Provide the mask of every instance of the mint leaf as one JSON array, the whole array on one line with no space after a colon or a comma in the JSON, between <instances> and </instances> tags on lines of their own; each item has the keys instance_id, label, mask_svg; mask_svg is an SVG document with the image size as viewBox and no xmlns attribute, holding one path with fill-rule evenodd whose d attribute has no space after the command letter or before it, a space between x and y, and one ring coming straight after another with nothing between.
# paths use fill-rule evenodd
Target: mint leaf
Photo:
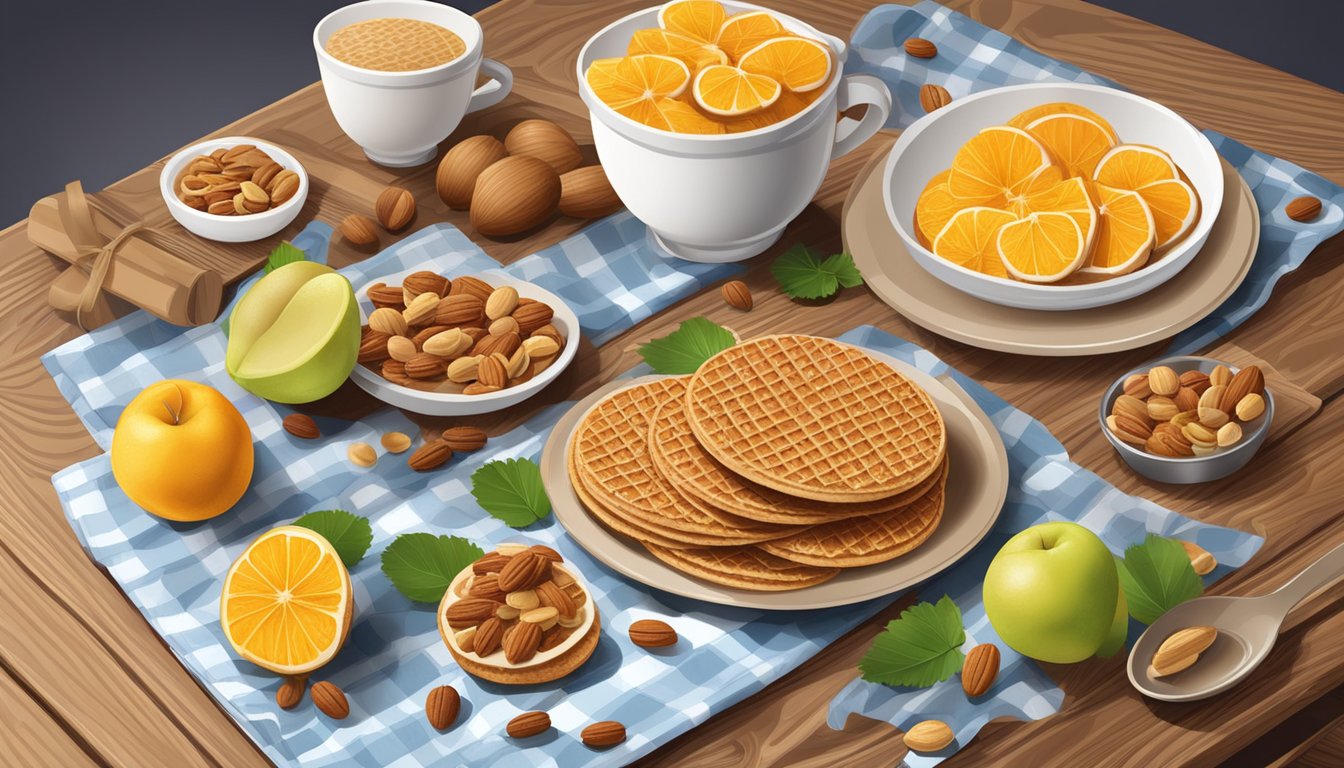
<instances>
[{"instance_id":1,"label":"mint leaf","mask_svg":"<svg viewBox=\"0 0 1344 768\"><path fill-rule=\"evenodd\" d=\"M947 679L961 669L965 657L960 648L965 641L962 615L956 604L946 594L935 604L920 602L903 611L898 619L889 622L885 630L874 639L872 646L859 664L863 679L882 684L924 688Z\"/></svg>"},{"instance_id":2,"label":"mint leaf","mask_svg":"<svg viewBox=\"0 0 1344 768\"><path fill-rule=\"evenodd\" d=\"M306 260L306 253L287 241L283 241L269 254L264 272L268 274L276 269L287 264Z\"/></svg>"},{"instance_id":3,"label":"mint leaf","mask_svg":"<svg viewBox=\"0 0 1344 768\"><path fill-rule=\"evenodd\" d=\"M847 288L856 287L864 283L863 277L854 263L852 257L847 253L842 252L831 256L821 263L821 268L835 276L840 287Z\"/></svg>"},{"instance_id":4,"label":"mint leaf","mask_svg":"<svg viewBox=\"0 0 1344 768\"><path fill-rule=\"evenodd\" d=\"M488 461L472 474L472 493L481 507L494 517L514 528L523 528L544 518L551 513L551 505L542 482L539 468L533 461L522 459Z\"/></svg>"},{"instance_id":5,"label":"mint leaf","mask_svg":"<svg viewBox=\"0 0 1344 768\"><path fill-rule=\"evenodd\" d=\"M1179 604L1202 594L1203 582L1195 572L1183 546L1177 541L1149 533L1142 544L1136 544L1126 548L1124 559L1117 559L1118 573L1131 616L1141 622L1150 624L1167 611Z\"/></svg>"},{"instance_id":6,"label":"mint leaf","mask_svg":"<svg viewBox=\"0 0 1344 768\"><path fill-rule=\"evenodd\" d=\"M382 571L397 589L410 600L435 604L440 601L454 577L464 568L483 556L483 550L467 539L418 532L399 535L384 551L381 560Z\"/></svg>"},{"instance_id":7,"label":"mint leaf","mask_svg":"<svg viewBox=\"0 0 1344 768\"><path fill-rule=\"evenodd\" d=\"M731 332L703 317L694 317L682 323L677 330L663 337L654 339L639 347L638 353L657 373L677 375L694 373L704 361L716 354L735 345L736 340Z\"/></svg>"},{"instance_id":8,"label":"mint leaf","mask_svg":"<svg viewBox=\"0 0 1344 768\"><path fill-rule=\"evenodd\" d=\"M333 509L311 512L300 517L292 524L312 530L327 539L335 549L346 567L353 568L364 556L372 541L372 532L370 522L365 518L346 511Z\"/></svg>"},{"instance_id":9,"label":"mint leaf","mask_svg":"<svg viewBox=\"0 0 1344 768\"><path fill-rule=\"evenodd\" d=\"M784 294L797 299L817 299L833 295L839 289L839 282L835 273L823 267L823 262L808 248L800 244L796 244L776 259L770 270Z\"/></svg>"}]
</instances>

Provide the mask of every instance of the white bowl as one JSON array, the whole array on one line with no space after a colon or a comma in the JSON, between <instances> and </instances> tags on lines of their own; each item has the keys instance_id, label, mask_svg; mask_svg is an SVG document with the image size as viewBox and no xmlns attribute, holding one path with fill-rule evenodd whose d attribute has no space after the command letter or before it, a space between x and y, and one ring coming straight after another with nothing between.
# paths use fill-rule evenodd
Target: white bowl
<instances>
[{"instance_id":1,"label":"white bowl","mask_svg":"<svg viewBox=\"0 0 1344 768\"><path fill-rule=\"evenodd\" d=\"M464 416L492 412L516 405L542 390L572 362L578 350L580 331L578 319L573 311L561 298L537 285L516 279L501 273L480 274L481 279L495 287L514 286L521 298L531 298L549 305L555 313L551 322L565 338L565 345L554 362L537 376L521 384L491 393L471 395L422 391L392 383L362 364L357 364L350 377L359 387L378 399L392 406L424 415L439 416ZM374 308L367 296L367 287L376 283L399 284L407 275L425 268L417 267L373 279L356 288L362 326Z\"/></svg>"},{"instance_id":2,"label":"white bowl","mask_svg":"<svg viewBox=\"0 0 1344 768\"><path fill-rule=\"evenodd\" d=\"M297 216L304 204L309 190L309 180L305 170L295 157L280 147L252 137L234 136L208 140L185 148L170 158L160 175L160 189L168 210L176 221L192 233L207 239L223 242L251 242L271 236L288 226ZM284 169L293 171L299 176L299 188L291 199L273 209L244 216L224 216L211 214L191 208L177 197L173 184L180 172L197 156L208 155L218 148L229 148L241 144L251 144L265 152Z\"/></svg>"},{"instance_id":3,"label":"white bowl","mask_svg":"<svg viewBox=\"0 0 1344 768\"><path fill-rule=\"evenodd\" d=\"M1218 155L1206 137L1176 113L1148 99L1111 88L1081 84L1041 83L997 88L958 99L921 118L904 131L891 150L884 172L883 194L887 215L911 254L922 267L942 281L977 298L997 304L1026 309L1069 310L1097 307L1120 302L1147 292L1174 276L1193 259L1206 241L1223 199L1223 175ZM916 201L930 178L949 167L958 148L984 128L1005 123L1015 115L1033 106L1058 101L1072 102L1091 109L1110 122L1123 143L1152 145L1165 150L1185 173L1200 197L1201 212L1191 232L1158 260L1130 274L1093 283L1074 285L1033 284L986 275L951 263L936 256L917 241L912 228Z\"/></svg>"}]
</instances>

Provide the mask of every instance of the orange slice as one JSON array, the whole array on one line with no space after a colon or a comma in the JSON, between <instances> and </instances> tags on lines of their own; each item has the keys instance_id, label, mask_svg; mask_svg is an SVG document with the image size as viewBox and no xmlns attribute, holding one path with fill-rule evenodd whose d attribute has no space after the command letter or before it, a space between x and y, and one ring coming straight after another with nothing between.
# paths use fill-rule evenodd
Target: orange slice
<instances>
[{"instance_id":1,"label":"orange slice","mask_svg":"<svg viewBox=\"0 0 1344 768\"><path fill-rule=\"evenodd\" d=\"M1180 171L1167 153L1158 148L1134 144L1123 144L1113 148L1101 158L1091 177L1101 184L1119 189L1132 190L1162 181L1180 178Z\"/></svg>"},{"instance_id":2,"label":"orange slice","mask_svg":"<svg viewBox=\"0 0 1344 768\"><path fill-rule=\"evenodd\" d=\"M704 43L694 38L660 29L638 29L632 37L626 53L631 55L654 54L674 57L684 62L692 72L713 64L727 64L729 60L725 52L715 45Z\"/></svg>"},{"instance_id":3,"label":"orange slice","mask_svg":"<svg viewBox=\"0 0 1344 768\"><path fill-rule=\"evenodd\" d=\"M915 211L915 227L917 236L925 247L930 249L934 240L949 220L959 211L967 207L967 203L963 200L952 196L946 184L951 170L945 170L934 176L925 187L917 201Z\"/></svg>"},{"instance_id":4,"label":"orange slice","mask_svg":"<svg viewBox=\"0 0 1344 768\"><path fill-rule=\"evenodd\" d=\"M1089 255L1094 244L1098 222L1098 214L1084 179L1077 177L1071 177L1042 190L1032 192L1024 196L1012 209L1019 217L1024 217L1034 212L1055 212L1066 213L1075 219L1084 237L1084 253Z\"/></svg>"},{"instance_id":5,"label":"orange slice","mask_svg":"<svg viewBox=\"0 0 1344 768\"><path fill-rule=\"evenodd\" d=\"M692 94L697 105L708 112L723 116L737 116L761 110L773 104L779 98L782 88L776 80L764 75L750 73L735 67L724 65L713 65L703 69L697 74L692 87Z\"/></svg>"},{"instance_id":6,"label":"orange slice","mask_svg":"<svg viewBox=\"0 0 1344 768\"><path fill-rule=\"evenodd\" d=\"M720 3L714 0L675 0L661 7L658 14L658 24L663 29L697 39L705 43L716 43L719 32L727 16L725 9Z\"/></svg>"},{"instance_id":7,"label":"orange slice","mask_svg":"<svg viewBox=\"0 0 1344 768\"><path fill-rule=\"evenodd\" d=\"M1083 106L1067 102L1054 102L1037 106L1024 111L1015 116L1006 123L1010 126L1025 129L1033 122L1050 115L1065 114L1076 115L1086 118L1102 127L1107 133L1113 145L1119 143L1118 135L1108 121L1095 112Z\"/></svg>"},{"instance_id":8,"label":"orange slice","mask_svg":"<svg viewBox=\"0 0 1344 768\"><path fill-rule=\"evenodd\" d=\"M1004 263L998 254L997 242L999 230L1018 218L1008 211L984 207L970 207L956 212L937 235L931 249L934 254L955 264L979 272L998 277L1008 277Z\"/></svg>"},{"instance_id":9,"label":"orange slice","mask_svg":"<svg viewBox=\"0 0 1344 768\"><path fill-rule=\"evenodd\" d=\"M237 559L226 574L220 604L222 630L238 655L274 673L296 675L311 673L332 659L341 648L349 629L354 609L350 577L337 552L323 536L298 526L282 526L263 533Z\"/></svg>"},{"instance_id":10,"label":"orange slice","mask_svg":"<svg viewBox=\"0 0 1344 768\"><path fill-rule=\"evenodd\" d=\"M618 58L595 60L585 72L585 78L596 96L609 106L619 111L632 106L641 101L676 96L684 91L691 78L689 68L681 59L663 55L638 55Z\"/></svg>"},{"instance_id":11,"label":"orange slice","mask_svg":"<svg viewBox=\"0 0 1344 768\"><path fill-rule=\"evenodd\" d=\"M986 205L991 207L1008 208L1011 199L1021 196L1038 176L1052 166L1051 160L1045 148L1028 133L1020 129L1003 126L995 126L983 130L964 144L954 157L948 182L949 191L953 196L964 199L967 205Z\"/></svg>"},{"instance_id":12,"label":"orange slice","mask_svg":"<svg viewBox=\"0 0 1344 768\"><path fill-rule=\"evenodd\" d=\"M1087 117L1072 114L1060 113L1039 118L1028 125L1025 130L1040 142L1052 155L1056 162L1062 166L1066 176L1082 176L1090 178L1099 161L1116 143L1106 128Z\"/></svg>"},{"instance_id":13,"label":"orange slice","mask_svg":"<svg viewBox=\"0 0 1344 768\"><path fill-rule=\"evenodd\" d=\"M1002 226L997 235L997 251L1008 273L1021 280L1036 283L1053 283L1075 272L1085 260L1084 236L1075 219L1067 214L1054 212L1038 212Z\"/></svg>"},{"instance_id":14,"label":"orange slice","mask_svg":"<svg viewBox=\"0 0 1344 768\"><path fill-rule=\"evenodd\" d=\"M728 132L734 133L759 129L781 122L803 111L814 102L821 92L815 91L799 94L784 89L775 103L763 110L724 120L724 124Z\"/></svg>"},{"instance_id":15,"label":"orange slice","mask_svg":"<svg viewBox=\"0 0 1344 768\"><path fill-rule=\"evenodd\" d=\"M1179 241L1190 231L1199 215L1200 205L1198 196L1190 184L1178 179L1170 179L1152 183L1135 190L1149 207L1156 229L1155 251Z\"/></svg>"},{"instance_id":16,"label":"orange slice","mask_svg":"<svg viewBox=\"0 0 1344 768\"><path fill-rule=\"evenodd\" d=\"M738 59L738 66L748 72L769 76L793 92L806 92L820 87L829 80L832 65L830 49L823 43L807 38L791 36L768 40L750 49Z\"/></svg>"},{"instance_id":17,"label":"orange slice","mask_svg":"<svg viewBox=\"0 0 1344 768\"><path fill-rule=\"evenodd\" d=\"M735 61L749 50L766 41L782 35L785 31L779 21L767 11L750 11L729 16L718 32L717 45Z\"/></svg>"},{"instance_id":18,"label":"orange slice","mask_svg":"<svg viewBox=\"0 0 1344 768\"><path fill-rule=\"evenodd\" d=\"M723 124L704 115L689 103L676 98L660 98L637 102L633 105L619 110L622 114L642 124L668 132L688 134L723 134L726 130Z\"/></svg>"},{"instance_id":19,"label":"orange slice","mask_svg":"<svg viewBox=\"0 0 1344 768\"><path fill-rule=\"evenodd\" d=\"M1156 228L1150 210L1138 193L1095 183L1093 188L1099 207L1099 222L1096 242L1089 265L1084 268L1086 272L1113 275L1121 275L1134 271L1146 263L1155 243Z\"/></svg>"}]
</instances>

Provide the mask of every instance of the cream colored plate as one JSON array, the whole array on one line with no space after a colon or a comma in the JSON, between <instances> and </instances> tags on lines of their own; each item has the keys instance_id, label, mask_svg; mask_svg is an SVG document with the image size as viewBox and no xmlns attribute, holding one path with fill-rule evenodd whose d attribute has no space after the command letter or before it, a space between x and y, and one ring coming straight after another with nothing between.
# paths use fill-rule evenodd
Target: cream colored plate
<instances>
[{"instance_id":1,"label":"cream colored plate","mask_svg":"<svg viewBox=\"0 0 1344 768\"><path fill-rule=\"evenodd\" d=\"M949 377L936 378L883 354L868 352L915 381L933 397L943 415L948 434L950 466L945 509L939 526L929 540L911 553L882 564L844 570L832 580L816 586L785 592L760 592L720 586L688 576L653 557L636 541L607 529L587 513L569 482L565 452L574 429L588 411L606 394L647 380L651 377L611 382L572 407L557 423L547 441L541 457L542 476L556 516L569 533L592 556L618 572L650 587L722 605L775 610L816 609L850 604L899 592L946 569L968 553L994 526L1006 497L1009 473L1006 452L998 431L966 392Z\"/></svg>"},{"instance_id":2,"label":"cream colored plate","mask_svg":"<svg viewBox=\"0 0 1344 768\"><path fill-rule=\"evenodd\" d=\"M1235 291L1249 271L1259 239L1259 211L1247 185L1225 159L1222 164L1225 178L1222 210L1198 256L1177 275L1147 293L1127 301L1093 309L1062 311L1039 311L1009 307L982 301L950 286L928 273L913 259L890 222L883 204L883 170L888 153L879 154L860 172L845 203L842 218L843 242L876 296L912 322L941 335L980 348L1021 354L1062 357L1110 353L1137 348L1175 335L1204 318Z\"/></svg>"}]
</instances>

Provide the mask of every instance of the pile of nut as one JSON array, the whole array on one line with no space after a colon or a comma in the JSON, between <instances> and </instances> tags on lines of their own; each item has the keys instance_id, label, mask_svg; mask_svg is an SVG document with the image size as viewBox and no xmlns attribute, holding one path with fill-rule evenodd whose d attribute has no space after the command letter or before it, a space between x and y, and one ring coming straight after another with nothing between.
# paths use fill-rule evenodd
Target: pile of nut
<instances>
[{"instance_id":1,"label":"pile of nut","mask_svg":"<svg viewBox=\"0 0 1344 768\"><path fill-rule=\"evenodd\" d=\"M1234 375L1227 366L1220 364L1207 374L1192 369L1178 375L1171 367L1161 366L1128 377L1123 384L1124 393L1117 398L1106 421L1108 429L1117 438L1154 454L1170 458L1201 457L1235 445L1244 437L1242 424L1259 418L1265 411L1263 374L1256 365L1245 366Z\"/></svg>"},{"instance_id":2,"label":"pile of nut","mask_svg":"<svg viewBox=\"0 0 1344 768\"><path fill-rule=\"evenodd\" d=\"M539 653L560 646L586 619L587 593L562 566L563 558L553 549L544 545L505 544L475 562L470 576L459 584L455 593L458 599L448 604L443 618L455 633L454 640L460 650L484 659L501 650L509 664L525 663Z\"/></svg>"},{"instance_id":3,"label":"pile of nut","mask_svg":"<svg viewBox=\"0 0 1344 768\"><path fill-rule=\"evenodd\" d=\"M521 297L513 286L494 287L477 277L463 276L451 279L428 271L420 271L407 276L399 287L377 282L366 290L374 309L363 331L358 361L392 383L424 391L472 395L494 392L526 382L551 365L567 341L552 323L553 309L543 302Z\"/></svg>"},{"instance_id":4,"label":"pile of nut","mask_svg":"<svg viewBox=\"0 0 1344 768\"><path fill-rule=\"evenodd\" d=\"M298 190L301 180L295 171L284 168L263 150L250 144L242 144L229 148L220 148L210 154L194 157L176 179L175 187L179 200L197 210L216 215L246 215L263 212L279 206L290 200Z\"/></svg>"}]
</instances>

